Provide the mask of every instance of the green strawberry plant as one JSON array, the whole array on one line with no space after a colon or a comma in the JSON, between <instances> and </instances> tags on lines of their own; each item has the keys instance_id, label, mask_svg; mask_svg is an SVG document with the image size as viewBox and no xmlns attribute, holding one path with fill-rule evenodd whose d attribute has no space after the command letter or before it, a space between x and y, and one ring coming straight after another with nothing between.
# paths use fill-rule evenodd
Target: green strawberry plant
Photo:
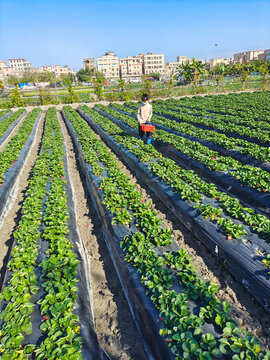
<instances>
[{"instance_id":1,"label":"green strawberry plant","mask_svg":"<svg viewBox=\"0 0 270 360\"><path fill-rule=\"evenodd\" d=\"M12 137L4 148L0 153L0 182L3 182L5 175L7 171L13 164L18 158L20 153L28 139L32 131L36 119L40 112L40 108L34 108L25 118L16 135ZM13 114L15 115L17 113L17 112Z\"/></svg>"},{"instance_id":2,"label":"green strawberry plant","mask_svg":"<svg viewBox=\"0 0 270 360\"><path fill-rule=\"evenodd\" d=\"M3 136L11 124L15 122L25 111L24 109L20 109L15 112L11 114L11 115L4 119L0 122L0 138ZM3 116L1 113L0 115Z\"/></svg>"},{"instance_id":3,"label":"green strawberry plant","mask_svg":"<svg viewBox=\"0 0 270 360\"><path fill-rule=\"evenodd\" d=\"M227 173L238 181L261 192L270 192L270 174L262 169L248 165L244 165L239 161L227 156L220 156L218 152L210 150L208 147L202 145L196 141L192 141L180 136L169 133L163 130L155 129L155 138L167 144L192 159L196 160L207 167L210 171L219 171ZM133 116L125 115L116 110L99 104L95 107L100 110L105 114L111 115L135 129L138 127L138 123ZM82 107L82 109L86 109L88 107Z\"/></svg>"},{"instance_id":4,"label":"green strawberry plant","mask_svg":"<svg viewBox=\"0 0 270 360\"><path fill-rule=\"evenodd\" d=\"M177 359L206 359L219 358L224 350L223 338L229 341L228 353L231 357L239 353L235 338L239 341L243 340L242 350L246 355L250 350L254 359L262 359L267 354L260 348L254 348L253 343L258 341L246 336L239 330L233 330L232 334L228 335L228 323L237 326L231 318L229 304L220 302L216 296L218 289L217 285L211 282L205 283L199 276L195 268L192 264L192 260L184 249L177 252L167 252L159 256L155 251L155 247L160 245L154 238L167 231L162 226L162 222L151 212L151 203L144 203L139 193L136 192L134 184L130 183L128 177L119 170L118 164L113 161L112 154L105 150L106 146L98 139L78 114L71 107L64 107L64 114L70 121L81 145L84 154L88 158L90 152L95 152L98 157L97 161L102 162L106 172L102 174L98 189L107 209L113 212L119 209L130 209L132 214L136 219L136 225L139 231L123 238L121 245L125 254L125 260L136 268L147 293L160 313L160 319L162 326L160 333L171 348ZM222 334L220 338L214 338L212 334L203 332L202 327L205 322L213 322L219 327ZM190 299L200 302L200 311L198 315L191 313L188 304ZM112 134L117 133L115 128L102 118L104 130ZM177 281L184 289L180 292L175 291L174 286ZM115 203L110 201L111 198L115 199ZM212 186L209 191L214 192ZM92 111L88 112L92 115ZM170 243L172 239L170 235Z\"/></svg>"}]
</instances>

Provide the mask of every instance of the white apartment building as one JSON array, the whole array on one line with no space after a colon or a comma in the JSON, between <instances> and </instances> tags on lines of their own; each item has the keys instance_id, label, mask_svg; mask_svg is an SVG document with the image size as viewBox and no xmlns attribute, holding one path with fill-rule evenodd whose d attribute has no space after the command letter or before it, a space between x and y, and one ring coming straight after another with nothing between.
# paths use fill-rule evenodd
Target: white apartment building
<instances>
[{"instance_id":1,"label":"white apartment building","mask_svg":"<svg viewBox=\"0 0 270 360\"><path fill-rule=\"evenodd\" d=\"M32 62L29 62L25 59L22 58L18 59L8 59L9 63L9 67L13 68L14 70L18 72L23 72L32 69Z\"/></svg>"},{"instance_id":2,"label":"white apartment building","mask_svg":"<svg viewBox=\"0 0 270 360\"><path fill-rule=\"evenodd\" d=\"M104 53L106 54L99 58L97 58L97 70L105 74L106 78L113 79L119 79L120 75L119 66L119 58L115 55L113 51L109 51L111 52Z\"/></svg>"},{"instance_id":3,"label":"white apartment building","mask_svg":"<svg viewBox=\"0 0 270 360\"><path fill-rule=\"evenodd\" d=\"M164 63L164 54L154 54L151 52L149 52L145 55L143 55L143 73L146 75L148 75L152 73L159 73L160 75L164 75L165 70Z\"/></svg>"},{"instance_id":4,"label":"white apartment building","mask_svg":"<svg viewBox=\"0 0 270 360\"><path fill-rule=\"evenodd\" d=\"M42 71L46 71L53 72L53 67L51 66L41 66L40 69Z\"/></svg>"},{"instance_id":5,"label":"white apartment building","mask_svg":"<svg viewBox=\"0 0 270 360\"><path fill-rule=\"evenodd\" d=\"M259 55L264 54L264 51L266 50L258 50L256 51L248 51L234 54L234 62L237 63L244 63L255 60L258 60L259 56Z\"/></svg>"},{"instance_id":6,"label":"white apartment building","mask_svg":"<svg viewBox=\"0 0 270 360\"><path fill-rule=\"evenodd\" d=\"M210 69L211 69L218 65L222 64L227 65L231 65L233 63L234 59L233 57L230 57L226 58L222 58L210 59Z\"/></svg>"},{"instance_id":7,"label":"white apartment building","mask_svg":"<svg viewBox=\"0 0 270 360\"><path fill-rule=\"evenodd\" d=\"M190 60L187 56L177 56L177 63L180 65L184 64L182 63L190 62L191 58Z\"/></svg>"},{"instance_id":8,"label":"white apartment building","mask_svg":"<svg viewBox=\"0 0 270 360\"><path fill-rule=\"evenodd\" d=\"M143 73L143 60L142 56L138 55L133 57L129 56L125 58L119 59L120 73L120 77L125 80L140 80Z\"/></svg>"},{"instance_id":9,"label":"white apartment building","mask_svg":"<svg viewBox=\"0 0 270 360\"><path fill-rule=\"evenodd\" d=\"M182 63L176 62L169 62L165 64L164 69L164 75L167 76L173 76L177 74L177 70L181 64Z\"/></svg>"},{"instance_id":10,"label":"white apartment building","mask_svg":"<svg viewBox=\"0 0 270 360\"><path fill-rule=\"evenodd\" d=\"M67 66L66 65L62 67L63 66L58 65L54 65L54 67L53 72L56 78L58 78L62 75L74 74L72 75L76 76L76 71L72 70Z\"/></svg>"}]
</instances>

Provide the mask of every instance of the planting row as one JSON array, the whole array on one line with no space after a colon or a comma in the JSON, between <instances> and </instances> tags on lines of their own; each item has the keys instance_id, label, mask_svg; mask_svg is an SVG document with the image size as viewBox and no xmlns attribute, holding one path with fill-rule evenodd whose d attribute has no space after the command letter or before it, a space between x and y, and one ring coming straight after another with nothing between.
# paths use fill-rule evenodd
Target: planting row
<instances>
[{"instance_id":1,"label":"planting row","mask_svg":"<svg viewBox=\"0 0 270 360\"><path fill-rule=\"evenodd\" d=\"M180 167L171 159L165 158L151 146L146 146L142 141L123 132L119 127L86 106L80 107L85 113L90 115L94 120L98 124L106 131L122 146L133 154L143 163L149 163L148 169L155 175L162 179L178 193L179 193L182 199L191 203L199 212L203 217L215 223L216 225L229 239L234 238L245 238L246 243L251 243L246 235L252 233L256 233L270 244L270 220L265 216L258 213L253 209L243 206L239 200L228 195L227 193L219 191L217 187L212 183L205 182L191 170L185 170ZM261 249L269 251L268 246L264 245ZM257 242L257 245L261 243L259 239L255 240L253 235L253 241Z\"/></svg>"},{"instance_id":2,"label":"planting row","mask_svg":"<svg viewBox=\"0 0 270 360\"><path fill-rule=\"evenodd\" d=\"M35 122L37 118L40 113L40 108L35 108L26 116L17 134L13 137L11 139L5 147L0 153L0 183L4 183L5 174L9 168L13 165L19 156L21 151L28 139L32 131Z\"/></svg>"},{"instance_id":3,"label":"planting row","mask_svg":"<svg viewBox=\"0 0 270 360\"><path fill-rule=\"evenodd\" d=\"M237 139L229 137L223 134L219 134L212 130L207 130L198 128L188 123L180 123L157 115L153 115L151 121L152 123L156 124L161 125L170 129L176 130L182 134L186 134L196 138L206 140L210 142L218 145L224 148L229 150L233 150L237 153L246 154L260 161L266 162L270 162L270 149L266 147L261 147L260 145L251 143L242 139ZM115 103L112 103L111 106L124 112L128 114L132 114L136 117L137 110Z\"/></svg>"},{"instance_id":4,"label":"planting row","mask_svg":"<svg viewBox=\"0 0 270 360\"><path fill-rule=\"evenodd\" d=\"M188 108L192 110L193 109L204 110L210 113L217 113L237 117L238 121L240 116L243 120L260 121L269 121L270 119L269 113L270 109L269 102L269 91L249 93L221 95L196 96L192 97L184 97L178 100L173 99L169 101L175 102L179 106Z\"/></svg>"},{"instance_id":5,"label":"planting row","mask_svg":"<svg viewBox=\"0 0 270 360\"><path fill-rule=\"evenodd\" d=\"M5 286L1 295L1 360L34 358L39 359L82 359L81 350L82 340L78 323L78 317L74 312L78 290L75 284L77 283L76 270L79 262L72 250L72 245L67 238L68 234L68 216L67 197L65 191L65 173L63 161L64 152L63 145L63 140L55 109L51 108L47 114L41 152L37 159L22 208L22 217L18 226L14 233L15 243L9 263ZM36 343L30 341L36 338Z\"/></svg>"},{"instance_id":6,"label":"planting row","mask_svg":"<svg viewBox=\"0 0 270 360\"><path fill-rule=\"evenodd\" d=\"M205 104L202 108L198 109L193 107L192 109L188 107L183 106L182 102L174 99L170 99L165 101L161 100L156 100L152 103L160 106L165 107L169 110L179 111L190 114L198 116L207 117L213 120L213 124L217 121L222 121L234 125L242 125L249 128L258 129L263 130L270 129L270 123L266 121L260 120L255 119L250 115L243 117L236 114L233 115L216 113L216 109L215 105Z\"/></svg>"},{"instance_id":7,"label":"planting row","mask_svg":"<svg viewBox=\"0 0 270 360\"><path fill-rule=\"evenodd\" d=\"M226 173L241 183L264 193L270 192L270 174L262 169L248 165L244 165L240 162L228 156L220 156L218 152L211 150L207 147L202 145L199 143L174 134L169 133L163 130L156 129L155 132L155 139L160 140L164 143L174 147L174 148L190 158L195 160L205 166L210 170L221 171ZM95 108L100 109L104 112L113 116L135 129L138 129L138 123L132 115L121 114L120 112L108 107L101 105L97 105Z\"/></svg>"},{"instance_id":8,"label":"planting row","mask_svg":"<svg viewBox=\"0 0 270 360\"><path fill-rule=\"evenodd\" d=\"M212 114L206 117L199 114L192 114L188 108L185 112L182 108L171 106L168 106L167 102L163 105L152 103L153 107L153 112L157 115L166 116L173 120L178 121L190 123L201 126L202 125L207 127L211 129L217 130L222 133L226 133L230 136L232 134L236 134L244 137L250 139L254 139L261 143L269 143L269 130L257 129L253 129L246 126L240 125L236 125L230 122L225 122L221 119L222 115L215 114L217 115ZM135 107L134 103L126 103L130 106Z\"/></svg>"},{"instance_id":9,"label":"planting row","mask_svg":"<svg viewBox=\"0 0 270 360\"><path fill-rule=\"evenodd\" d=\"M0 121L4 119L2 118L9 113L9 110L1 110L0 113Z\"/></svg>"},{"instance_id":10,"label":"planting row","mask_svg":"<svg viewBox=\"0 0 270 360\"><path fill-rule=\"evenodd\" d=\"M135 186L126 175L121 172L113 155L103 143L97 137L81 117L70 107L64 107L63 111L66 121L70 121L80 144L85 162L89 163L89 170L95 179L94 184L107 210L114 215L112 221L117 229L117 224L125 224L132 229L132 233L122 239L121 245L125 255L126 268L131 264L137 269L137 273L146 292L159 312L160 335L164 336L164 341L169 345L176 359L212 359L221 357L225 359L269 359L270 354L263 352L257 340L250 335L244 335L230 316L229 304L225 302L221 303L215 295L219 288L213 283L205 283L200 277L192 264L192 260L185 250L173 251L165 251L164 245L172 244L177 249L177 245L173 241L171 231L163 227L162 221L156 216L156 212L151 209L151 203L143 201L140 193L136 191ZM106 123L106 119L100 117L100 121ZM137 308L144 308L144 303Z\"/></svg>"},{"instance_id":11,"label":"planting row","mask_svg":"<svg viewBox=\"0 0 270 360\"><path fill-rule=\"evenodd\" d=\"M4 137L3 136L6 132L10 125L16 121L25 111L24 109L20 109L15 112L0 122L0 138Z\"/></svg>"}]
</instances>

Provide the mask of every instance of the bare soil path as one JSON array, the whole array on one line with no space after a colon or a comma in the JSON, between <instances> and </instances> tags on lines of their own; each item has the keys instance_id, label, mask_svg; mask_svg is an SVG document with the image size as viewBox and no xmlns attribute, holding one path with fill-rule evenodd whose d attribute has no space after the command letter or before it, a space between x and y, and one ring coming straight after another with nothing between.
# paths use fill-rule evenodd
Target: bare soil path
<instances>
[{"instance_id":1,"label":"bare soil path","mask_svg":"<svg viewBox=\"0 0 270 360\"><path fill-rule=\"evenodd\" d=\"M142 340L133 321L131 314L115 270L104 239L102 233L98 218L92 205L91 200L85 189L84 179L83 174L80 173L78 164L71 139L60 114L59 117L67 149L67 153L70 176L75 195L75 206L77 222L81 237L84 242L90 257L92 289L94 303L95 327L100 345L113 360L119 359L124 360L147 360Z\"/></svg>"}]
</instances>

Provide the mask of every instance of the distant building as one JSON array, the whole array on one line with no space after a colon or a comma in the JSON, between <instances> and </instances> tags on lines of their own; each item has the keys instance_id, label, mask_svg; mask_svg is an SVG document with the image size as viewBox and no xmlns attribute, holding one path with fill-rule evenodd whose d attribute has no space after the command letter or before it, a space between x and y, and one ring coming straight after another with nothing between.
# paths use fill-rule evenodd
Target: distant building
<instances>
[{"instance_id":1,"label":"distant building","mask_svg":"<svg viewBox=\"0 0 270 360\"><path fill-rule=\"evenodd\" d=\"M40 69L42 71L46 71L53 72L53 67L51 66L41 66Z\"/></svg>"},{"instance_id":2,"label":"distant building","mask_svg":"<svg viewBox=\"0 0 270 360\"><path fill-rule=\"evenodd\" d=\"M54 65L54 67L53 72L56 78L58 78L62 75L74 74L72 75L76 76L76 71L75 71L71 69L66 65L62 67L63 66L58 65Z\"/></svg>"},{"instance_id":3,"label":"distant building","mask_svg":"<svg viewBox=\"0 0 270 360\"><path fill-rule=\"evenodd\" d=\"M226 65L230 65L233 64L234 59L233 57L230 57L226 58L222 58L210 59L210 69L211 69L218 65L222 64Z\"/></svg>"},{"instance_id":4,"label":"distant building","mask_svg":"<svg viewBox=\"0 0 270 360\"><path fill-rule=\"evenodd\" d=\"M169 62L165 64L164 69L164 75L167 76L173 76L177 74L177 70L181 64L177 62Z\"/></svg>"},{"instance_id":5,"label":"distant building","mask_svg":"<svg viewBox=\"0 0 270 360\"><path fill-rule=\"evenodd\" d=\"M119 79L120 75L119 66L119 58L115 55L113 51L109 51L111 52L104 53L106 54L99 58L97 58L97 70L105 74L106 78L113 79Z\"/></svg>"},{"instance_id":6,"label":"distant building","mask_svg":"<svg viewBox=\"0 0 270 360\"><path fill-rule=\"evenodd\" d=\"M148 75L152 73L159 73L160 75L164 75L165 70L164 63L164 54L154 54L151 52L149 52L145 55L143 55L143 71L145 75Z\"/></svg>"},{"instance_id":7,"label":"distant building","mask_svg":"<svg viewBox=\"0 0 270 360\"><path fill-rule=\"evenodd\" d=\"M190 60L187 56L177 56L177 63L181 65L184 63L189 62L190 62L191 58Z\"/></svg>"},{"instance_id":8,"label":"distant building","mask_svg":"<svg viewBox=\"0 0 270 360\"><path fill-rule=\"evenodd\" d=\"M268 60L269 62L270 58L270 49L266 50L265 49L263 53L258 55L258 60Z\"/></svg>"},{"instance_id":9,"label":"distant building","mask_svg":"<svg viewBox=\"0 0 270 360\"><path fill-rule=\"evenodd\" d=\"M185 63L191 63L193 60L193 58L188 58L187 56L177 56L177 62L179 65L180 66L184 64ZM194 58L197 61L199 61L203 63L204 64L206 63L205 59L198 59Z\"/></svg>"},{"instance_id":10,"label":"distant building","mask_svg":"<svg viewBox=\"0 0 270 360\"><path fill-rule=\"evenodd\" d=\"M25 59L22 58L18 59L8 59L9 63L9 67L13 68L16 72L22 72L33 69L32 68L32 62L29 62Z\"/></svg>"},{"instance_id":11,"label":"distant building","mask_svg":"<svg viewBox=\"0 0 270 360\"><path fill-rule=\"evenodd\" d=\"M6 61L4 61L0 60L0 72L2 70L6 70L7 68L7 66Z\"/></svg>"},{"instance_id":12,"label":"distant building","mask_svg":"<svg viewBox=\"0 0 270 360\"><path fill-rule=\"evenodd\" d=\"M93 58L85 58L87 59L83 59L83 69L86 70L87 68L91 70L91 69L95 69L95 59Z\"/></svg>"},{"instance_id":13,"label":"distant building","mask_svg":"<svg viewBox=\"0 0 270 360\"><path fill-rule=\"evenodd\" d=\"M142 56L138 55L133 57L129 56L125 58L119 59L120 73L120 77L125 80L140 80L142 76L143 72L143 60Z\"/></svg>"},{"instance_id":14,"label":"distant building","mask_svg":"<svg viewBox=\"0 0 270 360\"><path fill-rule=\"evenodd\" d=\"M255 50L253 51L248 51L234 54L234 63L246 63L250 61L258 60L259 55L264 54L264 51L266 50Z\"/></svg>"}]
</instances>

